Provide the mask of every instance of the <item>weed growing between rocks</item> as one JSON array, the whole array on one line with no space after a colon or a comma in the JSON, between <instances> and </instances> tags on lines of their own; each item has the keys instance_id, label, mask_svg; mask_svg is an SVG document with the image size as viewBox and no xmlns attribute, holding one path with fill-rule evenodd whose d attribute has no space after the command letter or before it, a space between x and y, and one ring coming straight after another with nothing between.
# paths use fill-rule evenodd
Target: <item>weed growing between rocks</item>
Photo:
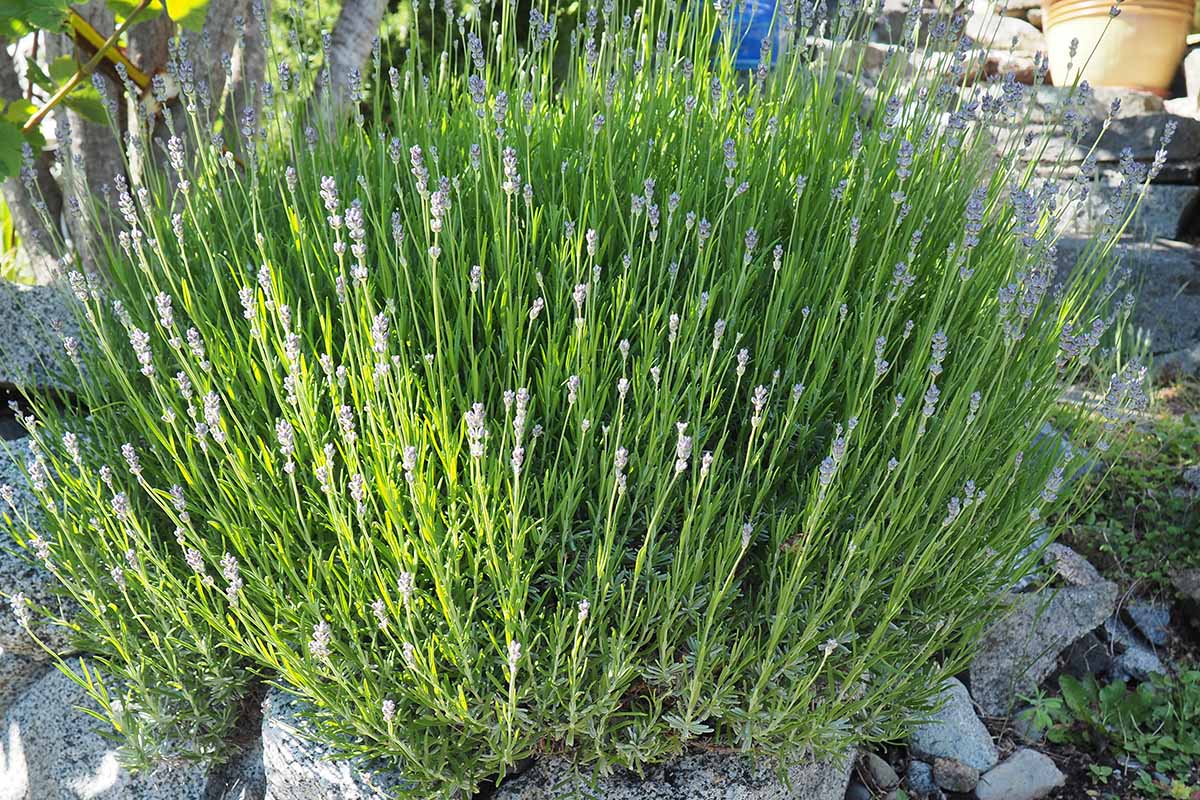
<instances>
[{"instance_id":1,"label":"weed growing between rocks","mask_svg":"<svg viewBox=\"0 0 1200 800\"><path fill-rule=\"evenodd\" d=\"M564 751L591 765L639 768L695 747L739 748L788 759L899 735L906 720L962 665L1000 590L1031 565L1032 528L1068 501L1083 453L1034 440L1063 385L1075 376L1118 311L1106 257L1151 169L1130 159L1106 228L1064 283L1055 284L1054 234L1059 210L1088 189L1089 166L1040 178L1024 165L1045 140L1023 136L1027 91L1011 79L976 83L982 63L950 17L896 51L868 75L870 12L828 19L810 5L782 29L776 64L745 77L731 69L731 35L712 36L726 9L650 4L630 17L596 8L571 32L535 11L530 48L517 49L508 5L490 51L464 22L470 72L454 75L435 54L413 50L404 70L355 78L356 92L377 93L371 119L307 115L287 98L307 60L276 64L260 110L209 134L209 106L180 52L173 59L190 111L136 185L113 189L126 226L110 239L106 276L71 274L85 333L65 342L64 373L88 413L53 414L32 397L30 481L43 513L16 519L18 540L59 577L81 612L64 621L102 669L84 679L138 765L161 758L218 757L251 676L279 682L308 703L316 730L342 754L393 760L423 796L472 788L535 752ZM1141 385L1134 366L1114 377L1096 425L1081 425L1074 440L1102 453ZM552 75L550 39L569 36L570 66ZM11 603L22 619L34 612L19 595Z\"/></svg>"},{"instance_id":2,"label":"weed growing between rocks","mask_svg":"<svg viewBox=\"0 0 1200 800\"><path fill-rule=\"evenodd\" d=\"M1183 670L1176 676L1154 674L1132 688L1119 680L1103 685L1090 675L1081 680L1065 674L1059 677L1060 697L1040 696L1028 712L1031 723L1053 743L1069 743L1112 759L1114 763L1097 762L1089 767L1089 775L1103 796L1114 796L1103 789L1118 776L1128 780L1141 797L1193 797L1200 775L1200 670Z\"/></svg>"}]
</instances>

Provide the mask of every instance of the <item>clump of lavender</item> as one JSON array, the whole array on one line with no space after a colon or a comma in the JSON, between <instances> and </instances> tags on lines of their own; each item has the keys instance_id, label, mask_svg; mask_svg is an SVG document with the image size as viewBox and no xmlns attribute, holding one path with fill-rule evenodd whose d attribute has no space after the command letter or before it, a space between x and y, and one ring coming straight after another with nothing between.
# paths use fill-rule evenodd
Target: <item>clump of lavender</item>
<instances>
[{"instance_id":1,"label":"clump of lavender","mask_svg":"<svg viewBox=\"0 0 1200 800\"><path fill-rule=\"evenodd\" d=\"M378 89L361 121L312 121L296 96L309 61L286 56L287 88L264 93L257 119L274 127L250 159L229 160L219 138L170 146L172 182L149 157L147 179L117 198L133 220L108 249L104 295L77 273L81 334L64 342L62 372L87 415L35 399L29 479L42 512L37 528L9 490L19 540L48 562L77 604L95 663L132 692L123 708L165 709L161 715L110 712L136 750L161 740L192 756L214 754L251 676L282 682L317 708L313 729L340 754L396 760L430 797L469 792L542 748L638 770L690 746L739 747L783 758L845 749L859 733L892 740L963 657L1021 564L1036 525L1070 522L1084 448L1052 457L1036 438L1062 386L1097 365L1102 341L1125 308L1105 250L1135 207L1146 167L1124 158L1126 189L1076 271L1060 268L1057 219L1087 188L1062 164L1034 178L1022 165L1032 92L1015 81L971 82L985 70L952 18L930 31L910 70L887 69L862 93L859 20L807 5L782 30L777 63L746 80L712 50L721 4L685 14L647 8L626 18L613 3L586 11L578 29L504 5L492 40L469 18L448 27L462 62L414 46L402 70L353 80ZM1145 377L1135 366L1117 373L1094 415L1071 434L1092 452L1116 445ZM205 104L196 96L185 128L202 129ZM115 614L142 623L113 629Z\"/></svg>"}]
</instances>

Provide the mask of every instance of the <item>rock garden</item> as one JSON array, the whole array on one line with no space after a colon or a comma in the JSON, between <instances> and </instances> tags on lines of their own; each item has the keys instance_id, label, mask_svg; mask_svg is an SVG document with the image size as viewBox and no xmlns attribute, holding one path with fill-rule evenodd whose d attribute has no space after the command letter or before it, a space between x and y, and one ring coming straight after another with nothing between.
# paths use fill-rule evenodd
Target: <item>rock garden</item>
<instances>
[{"instance_id":1,"label":"rock garden","mask_svg":"<svg viewBox=\"0 0 1200 800\"><path fill-rule=\"evenodd\" d=\"M756 800L1200 800L1200 84L1198 56L1182 54L1163 87L1101 88L1085 80L1040 4L778 4L762 24L762 3L437 6L347 0L335 19L314 8L228 1L55 4L0 10L0 156L13 243L0 289L0 598L0 800L386 800L390 798Z\"/></svg>"}]
</instances>

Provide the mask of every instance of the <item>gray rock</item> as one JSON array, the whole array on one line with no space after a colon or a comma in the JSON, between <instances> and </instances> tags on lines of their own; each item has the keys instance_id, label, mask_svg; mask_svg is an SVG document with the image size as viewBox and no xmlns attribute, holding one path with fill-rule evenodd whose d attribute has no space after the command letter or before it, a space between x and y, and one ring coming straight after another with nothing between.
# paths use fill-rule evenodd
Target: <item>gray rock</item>
<instances>
[{"instance_id":1,"label":"gray rock","mask_svg":"<svg viewBox=\"0 0 1200 800\"><path fill-rule=\"evenodd\" d=\"M910 13L915 13L916 17L915 29L918 43L927 41L929 31L938 22L938 11L936 3L925 0L884 0L882 8L873 17L872 41L886 44L903 45L906 20ZM917 12L912 11L914 3L920 8Z\"/></svg>"},{"instance_id":2,"label":"gray rock","mask_svg":"<svg viewBox=\"0 0 1200 800\"><path fill-rule=\"evenodd\" d=\"M1193 568L1174 572L1171 576L1172 583L1177 593L1180 607L1186 617L1194 623L1200 620L1200 568Z\"/></svg>"},{"instance_id":3,"label":"gray rock","mask_svg":"<svg viewBox=\"0 0 1200 800\"><path fill-rule=\"evenodd\" d=\"M1135 632L1114 615L1105 621L1103 629L1115 654L1108 674L1113 680L1124 681L1143 681L1152 673L1165 673L1166 669L1157 655Z\"/></svg>"},{"instance_id":4,"label":"gray rock","mask_svg":"<svg viewBox=\"0 0 1200 800\"><path fill-rule=\"evenodd\" d=\"M1070 548L1063 544L1056 542L1048 546L1043 557L1043 562L1050 567L1069 584L1076 586L1088 586L1103 582L1105 580L1090 562Z\"/></svg>"},{"instance_id":5,"label":"gray rock","mask_svg":"<svg viewBox=\"0 0 1200 800\"><path fill-rule=\"evenodd\" d=\"M1050 576L1043 570L1038 568L1033 568L1009 587L1009 591L1015 593L1021 593L1046 582ZM1031 558L1038 549L1046 547L1049 536L1049 532L1043 528L1034 530L1032 540L1018 553L1017 562L1023 563Z\"/></svg>"},{"instance_id":6,"label":"gray rock","mask_svg":"<svg viewBox=\"0 0 1200 800\"><path fill-rule=\"evenodd\" d=\"M1022 749L982 776L975 790L978 800L1037 800L1066 783L1066 777L1049 757L1030 749Z\"/></svg>"},{"instance_id":7,"label":"gray rock","mask_svg":"<svg viewBox=\"0 0 1200 800\"><path fill-rule=\"evenodd\" d=\"M1193 489L1200 490L1200 464L1194 464L1183 469L1181 477Z\"/></svg>"},{"instance_id":8,"label":"gray rock","mask_svg":"<svg viewBox=\"0 0 1200 800\"><path fill-rule=\"evenodd\" d=\"M1178 376L1195 375L1200 375L1200 341L1198 343L1155 356L1154 369L1155 375L1161 376L1165 374Z\"/></svg>"},{"instance_id":9,"label":"gray rock","mask_svg":"<svg viewBox=\"0 0 1200 800\"><path fill-rule=\"evenodd\" d=\"M939 787L947 791L959 793L967 793L973 791L980 778L980 771L954 759L939 758L934 760L932 767L934 780Z\"/></svg>"},{"instance_id":10,"label":"gray rock","mask_svg":"<svg viewBox=\"0 0 1200 800\"><path fill-rule=\"evenodd\" d=\"M871 783L877 788L884 790L892 789L899 784L899 777L892 765L878 755L872 752L866 752L862 758L862 765Z\"/></svg>"},{"instance_id":11,"label":"gray rock","mask_svg":"<svg viewBox=\"0 0 1200 800\"><path fill-rule=\"evenodd\" d=\"M1028 22L1014 17L997 15L992 9L990 0L973 3L975 12L966 20L965 33L984 49L1004 51L1011 50L1031 54L1046 51L1046 42L1042 32Z\"/></svg>"},{"instance_id":12,"label":"gray rock","mask_svg":"<svg viewBox=\"0 0 1200 800\"><path fill-rule=\"evenodd\" d=\"M210 788L208 800L264 800L266 791L266 780L263 759L263 746L261 740L257 740L250 747L223 767Z\"/></svg>"},{"instance_id":13,"label":"gray rock","mask_svg":"<svg viewBox=\"0 0 1200 800\"><path fill-rule=\"evenodd\" d=\"M856 780L852 780L847 788L844 796L844 800L873 800L873 795L871 790Z\"/></svg>"},{"instance_id":14,"label":"gray rock","mask_svg":"<svg viewBox=\"0 0 1200 800\"><path fill-rule=\"evenodd\" d=\"M1035 82L1037 67L1033 57L1023 53L1004 50L991 50L986 55L983 71L983 77L990 78L994 77L1003 78L1011 74L1017 83L1031 85Z\"/></svg>"},{"instance_id":15,"label":"gray rock","mask_svg":"<svg viewBox=\"0 0 1200 800\"><path fill-rule=\"evenodd\" d=\"M306 707L303 701L273 688L264 701L262 727L262 757L267 796L273 800L324 800L331 797L340 800L388 800L392 792L407 785L402 776L393 769L359 760L332 760L330 748L311 738L309 723L302 717Z\"/></svg>"},{"instance_id":16,"label":"gray rock","mask_svg":"<svg viewBox=\"0 0 1200 800\"><path fill-rule=\"evenodd\" d=\"M1147 679L1152 674L1165 674L1167 670L1159 657L1154 652L1139 646L1130 648L1123 653L1115 657L1109 671L1109 675L1113 680L1139 682Z\"/></svg>"},{"instance_id":17,"label":"gray rock","mask_svg":"<svg viewBox=\"0 0 1200 800\"><path fill-rule=\"evenodd\" d=\"M76 683L56 669L52 669L30 687L8 709L3 718L5 737L0 743L0 800L204 800L208 782L203 766L162 767L152 772L132 774L120 767L113 743L99 732L102 723L78 709L86 708L98 711L98 707Z\"/></svg>"},{"instance_id":18,"label":"gray rock","mask_svg":"<svg viewBox=\"0 0 1200 800\"><path fill-rule=\"evenodd\" d=\"M1118 87L1095 87L1086 99L1069 87L1062 87L1043 84L1035 89L1031 98L1030 121L1036 123L1045 123L1056 119L1061 113L1064 103L1069 103L1079 116L1087 120L1101 121L1109 116L1114 101L1119 101L1119 108L1115 118L1120 119L1164 112L1163 99L1153 93Z\"/></svg>"},{"instance_id":19,"label":"gray rock","mask_svg":"<svg viewBox=\"0 0 1200 800\"><path fill-rule=\"evenodd\" d=\"M553 757L538 759L530 769L502 783L494 795L495 800L557 800L566 796L606 800L843 800L849 783L853 758L829 762L808 761L789 768L786 783L780 780L774 763L737 754L719 753L695 753L649 770L644 779L624 770L596 780L586 768L577 771L567 760Z\"/></svg>"},{"instance_id":20,"label":"gray rock","mask_svg":"<svg viewBox=\"0 0 1200 800\"><path fill-rule=\"evenodd\" d=\"M1058 655L1085 634L1098 626L1114 612L1118 588L1108 581L1093 585L1041 591L1013 597L1008 613L985 631L970 670L973 698L986 713L999 716L1007 714L1019 696L1029 694L1056 669Z\"/></svg>"},{"instance_id":21,"label":"gray rock","mask_svg":"<svg viewBox=\"0 0 1200 800\"><path fill-rule=\"evenodd\" d=\"M1099 465L1093 462L1088 462L1088 453L1087 449L1071 441L1070 437L1066 434L1060 432L1048 422L1043 424L1034 438L1031 447L1036 447L1046 440L1050 440L1052 446L1047 450L1042 450L1037 453L1041 458L1048 458L1054 461L1063 461L1075 458L1078 465L1066 480L1070 482L1083 479L1090 471L1098 469Z\"/></svg>"},{"instance_id":22,"label":"gray rock","mask_svg":"<svg viewBox=\"0 0 1200 800\"><path fill-rule=\"evenodd\" d=\"M983 772L998 762L998 753L989 733L975 713L970 696L961 682L952 678L945 683L937 700L941 707L931 715L928 721L914 727L909 736L909 751L920 760L931 761L938 758L954 759Z\"/></svg>"},{"instance_id":23,"label":"gray rock","mask_svg":"<svg viewBox=\"0 0 1200 800\"><path fill-rule=\"evenodd\" d=\"M61 363L62 340L65 335L79 336L73 309L74 299L63 286L26 286L0 280L0 385L10 386L66 388L54 365Z\"/></svg>"},{"instance_id":24,"label":"gray rock","mask_svg":"<svg viewBox=\"0 0 1200 800\"><path fill-rule=\"evenodd\" d=\"M1057 137L1047 149L1046 158L1051 160L1060 155L1070 162L1081 162L1094 142L1098 141L1094 154L1100 165L1112 165L1119 161L1122 150L1129 148L1137 161L1150 162L1161 145L1165 126L1171 122L1176 123L1176 132L1167 148L1167 160L1175 162L1193 163L1200 155L1200 120L1166 113L1158 99L1158 110L1147 113L1136 113L1119 116L1104 130L1102 116L1094 117L1085 124L1081 137L1076 141Z\"/></svg>"},{"instance_id":25,"label":"gray rock","mask_svg":"<svg viewBox=\"0 0 1200 800\"><path fill-rule=\"evenodd\" d=\"M1135 602L1125 606L1125 611L1138 631L1152 645L1161 646L1166 644L1170 622L1170 609L1166 606L1152 602Z\"/></svg>"},{"instance_id":26,"label":"gray rock","mask_svg":"<svg viewBox=\"0 0 1200 800\"><path fill-rule=\"evenodd\" d=\"M1090 631L1063 652L1062 657L1065 671L1078 679L1082 679L1088 675L1100 675L1106 673L1112 666L1112 655L1108 646Z\"/></svg>"},{"instance_id":27,"label":"gray rock","mask_svg":"<svg viewBox=\"0 0 1200 800\"><path fill-rule=\"evenodd\" d=\"M906 770L905 781L909 792L919 798L926 798L930 800L940 800L945 796L934 780L932 766L922 761L911 760Z\"/></svg>"},{"instance_id":28,"label":"gray rock","mask_svg":"<svg viewBox=\"0 0 1200 800\"><path fill-rule=\"evenodd\" d=\"M1126 236L1140 242L1152 242L1158 239L1172 240L1178 238L1183 212L1197 195L1196 186L1153 183L1146 187L1140 203L1125 232ZM1064 206L1058 229L1065 236L1086 236L1102 231L1104 218L1119 182L1114 173L1102 172L1099 180L1092 183L1086 202L1073 201Z\"/></svg>"},{"instance_id":29,"label":"gray rock","mask_svg":"<svg viewBox=\"0 0 1200 800\"><path fill-rule=\"evenodd\" d=\"M1150 353L1157 357L1200 345L1200 259L1196 248L1181 242L1159 240L1149 244L1121 244L1114 248L1120 267L1129 269L1129 289L1135 293L1136 303L1131 322L1136 334L1146 340ZM1059 269L1067 269L1084 252L1088 242L1082 239L1063 237L1058 244Z\"/></svg>"},{"instance_id":30,"label":"gray rock","mask_svg":"<svg viewBox=\"0 0 1200 800\"><path fill-rule=\"evenodd\" d=\"M4 712L21 694L27 687L33 683L49 668L44 660L0 650L0 713Z\"/></svg>"},{"instance_id":31,"label":"gray rock","mask_svg":"<svg viewBox=\"0 0 1200 800\"><path fill-rule=\"evenodd\" d=\"M10 653L45 659L49 656L19 623L12 612L8 598L21 592L32 605L51 610L60 617L73 616L73 605L56 594L57 580L46 568L32 560L10 535L10 522L19 525L14 516L26 515L35 527L40 516L37 499L33 495L21 468L32 455L26 439L0 443L0 485L12 487L16 512L0 499L0 597L3 601L0 610L0 648ZM31 609L31 629L45 644L61 654L71 653L69 634L66 628L50 624L35 610Z\"/></svg>"}]
</instances>

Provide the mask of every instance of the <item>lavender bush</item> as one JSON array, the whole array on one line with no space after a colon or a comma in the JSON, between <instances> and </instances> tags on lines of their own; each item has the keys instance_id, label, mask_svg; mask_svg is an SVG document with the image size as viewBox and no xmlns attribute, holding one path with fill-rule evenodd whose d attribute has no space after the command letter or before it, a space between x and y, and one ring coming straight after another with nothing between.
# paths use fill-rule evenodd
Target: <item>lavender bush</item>
<instances>
[{"instance_id":1,"label":"lavender bush","mask_svg":"<svg viewBox=\"0 0 1200 800\"><path fill-rule=\"evenodd\" d=\"M789 759L891 736L964 661L999 592L1029 565L1026 547L1051 511L1066 512L1081 454L1034 440L1063 386L1084 367L1118 310L1107 254L1138 199L1148 169L1130 161L1106 228L1069 273L1055 273L1056 217L1087 190L1089 174L1037 176L1026 164L1046 143L1026 130L1029 91L1011 79L982 81L982 60L947 17L916 44L916 19L879 74L867 74L870 12L827 19L807 5L782 30L777 63L747 76L733 72L730 35L713 37L725 8L651 3L631 16L593 8L575 31L533 11L529 49L517 48L510 5L487 52L468 21L457 25L470 68L457 75L437 53L410 52L405 69L355 82L374 118L343 122L288 101L309 61L279 62L260 108L211 137L208 105L177 62L191 113L173 123L205 145L188 152L181 133L166 143L166 166L115 192L126 226L111 238L107 276L71 274L85 334L65 342L64 374L80 401L63 415L34 398L32 483L44 505L41 521L16 519L19 540L53 571L81 610L68 624L101 670L82 677L126 742L131 764L167 757L217 757L249 682L277 681L311 703L316 730L343 754L394 760L425 796L473 788L535 752L564 751L589 764L638 768L695 747L729 747ZM1134 368L1114 377L1097 426L1076 432L1093 453L1104 452L1141 380ZM567 71L551 72L552 39L570 36Z\"/></svg>"}]
</instances>

